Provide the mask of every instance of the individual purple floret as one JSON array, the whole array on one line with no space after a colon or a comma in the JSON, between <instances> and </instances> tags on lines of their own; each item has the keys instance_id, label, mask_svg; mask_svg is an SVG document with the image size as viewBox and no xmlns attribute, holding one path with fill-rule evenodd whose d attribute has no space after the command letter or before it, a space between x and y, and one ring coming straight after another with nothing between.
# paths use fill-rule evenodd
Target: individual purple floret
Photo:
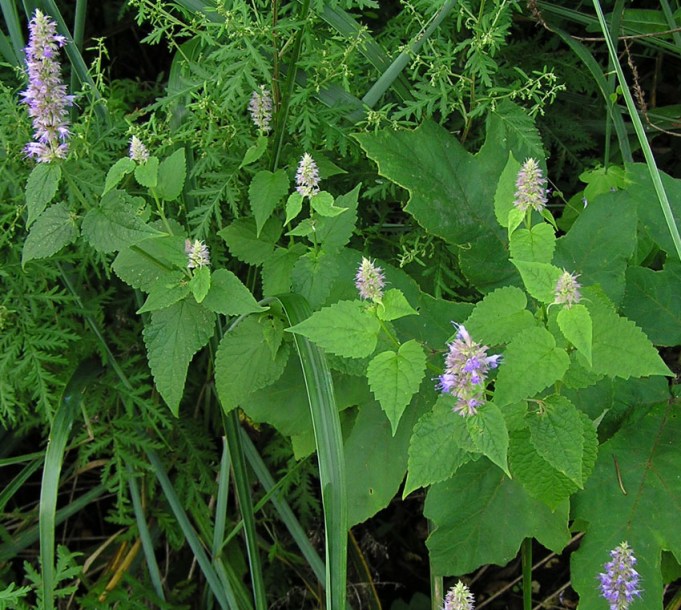
<instances>
[{"instance_id":1,"label":"individual purple floret","mask_svg":"<svg viewBox=\"0 0 681 610\"><path fill-rule=\"evenodd\" d=\"M631 548L625 540L609 553L612 560L604 565L605 572L599 574L601 595L610 603L610 610L627 610L635 597L641 597L641 591L639 587L639 573L633 568L637 561Z\"/></svg>"},{"instance_id":2,"label":"individual purple floret","mask_svg":"<svg viewBox=\"0 0 681 610\"><path fill-rule=\"evenodd\" d=\"M58 158L66 158L68 150L67 140L70 135L67 118L67 109L73 102L73 97L67 94L67 90L61 79L61 70L58 60L59 48L66 44L66 39L56 33L57 25L52 19L37 9L29 24L29 43L25 50L29 81L28 88L22 93L23 101L28 107L28 112L33 121L34 140L25 146L26 155L40 162L49 162Z\"/></svg>"},{"instance_id":3,"label":"individual purple floret","mask_svg":"<svg viewBox=\"0 0 681 610\"><path fill-rule=\"evenodd\" d=\"M468 586L459 581L454 587L450 588L445 598L442 610L474 610L474 598Z\"/></svg>"},{"instance_id":4,"label":"individual purple floret","mask_svg":"<svg viewBox=\"0 0 681 610\"><path fill-rule=\"evenodd\" d=\"M535 159L529 157L522 166L517 176L514 206L523 212L525 212L530 208L540 212L546 207L547 199L547 191L546 187L547 181L543 176L542 171Z\"/></svg>"},{"instance_id":5,"label":"individual purple floret","mask_svg":"<svg viewBox=\"0 0 681 610\"><path fill-rule=\"evenodd\" d=\"M368 259L363 257L355 277L355 284L361 298L375 301L381 299L383 295L383 289L385 285L385 280L383 272L381 268L376 266Z\"/></svg>"},{"instance_id":6,"label":"individual purple floret","mask_svg":"<svg viewBox=\"0 0 681 610\"><path fill-rule=\"evenodd\" d=\"M312 157L306 152L301 158L296 175L296 189L300 195L309 197L319 193L319 174L317 166Z\"/></svg>"},{"instance_id":7,"label":"individual purple floret","mask_svg":"<svg viewBox=\"0 0 681 610\"><path fill-rule=\"evenodd\" d=\"M272 99L269 91L263 84L258 91L253 91L249 104L249 110L254 124L265 134L269 133L272 116Z\"/></svg>"},{"instance_id":8,"label":"individual purple floret","mask_svg":"<svg viewBox=\"0 0 681 610\"><path fill-rule=\"evenodd\" d=\"M149 158L149 153L147 147L143 143L137 136L133 135L130 142L129 153L129 157L134 161L138 163L146 163Z\"/></svg>"},{"instance_id":9,"label":"individual purple floret","mask_svg":"<svg viewBox=\"0 0 681 610\"><path fill-rule=\"evenodd\" d=\"M188 258L187 267L189 269L199 268L210 265L210 257L208 248L203 241L196 240L193 242L188 239L185 242L185 252Z\"/></svg>"},{"instance_id":10,"label":"individual purple floret","mask_svg":"<svg viewBox=\"0 0 681 610\"><path fill-rule=\"evenodd\" d=\"M455 340L449 344L449 351L446 357L444 374L439 377L438 388L441 392L453 395L458 400L452 411L464 416L471 416L476 414L478 408L486 402L485 395L486 377L489 370L497 367L501 359L500 355L487 356L488 347L473 341L464 326L455 324L457 331Z\"/></svg>"},{"instance_id":11,"label":"individual purple floret","mask_svg":"<svg viewBox=\"0 0 681 610\"><path fill-rule=\"evenodd\" d=\"M570 308L574 304L579 303L581 296L580 290L581 286L577 279L579 275L570 273L564 270L564 271L557 282L555 289L555 298L554 303L559 304L564 304L566 308Z\"/></svg>"}]
</instances>

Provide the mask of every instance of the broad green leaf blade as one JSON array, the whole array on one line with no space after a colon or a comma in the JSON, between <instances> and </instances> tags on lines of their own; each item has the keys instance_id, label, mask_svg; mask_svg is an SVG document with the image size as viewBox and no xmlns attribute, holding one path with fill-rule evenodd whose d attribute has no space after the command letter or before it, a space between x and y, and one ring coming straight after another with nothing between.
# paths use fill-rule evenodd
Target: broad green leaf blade
<instances>
[{"instance_id":1,"label":"broad green leaf blade","mask_svg":"<svg viewBox=\"0 0 681 610\"><path fill-rule=\"evenodd\" d=\"M26 186L26 198L28 213L27 226L31 226L36 219L41 215L47 206L53 199L57 192L61 176L61 165L54 163L38 163L30 173Z\"/></svg>"},{"instance_id":2,"label":"broad green leaf blade","mask_svg":"<svg viewBox=\"0 0 681 610\"><path fill-rule=\"evenodd\" d=\"M159 159L152 155L146 162L135 167L134 174L136 181L142 186L148 188L154 188L158 185L159 165Z\"/></svg>"},{"instance_id":3,"label":"broad green leaf blade","mask_svg":"<svg viewBox=\"0 0 681 610\"><path fill-rule=\"evenodd\" d=\"M31 260L45 258L51 256L76 239L78 233L74 218L64 203L60 202L51 206L42 213L32 225L23 247L22 254L22 266Z\"/></svg>"},{"instance_id":4,"label":"broad green leaf blade","mask_svg":"<svg viewBox=\"0 0 681 610\"><path fill-rule=\"evenodd\" d=\"M486 295L484 299L478 303L465 323L465 327L478 342L490 345L495 345L507 343L520 331L537 326L534 317L527 308L527 299L522 289L510 286L498 289Z\"/></svg>"},{"instance_id":5,"label":"broad green leaf blade","mask_svg":"<svg viewBox=\"0 0 681 610\"><path fill-rule=\"evenodd\" d=\"M376 313L379 319L386 321L390 321L413 315L418 315L417 311L413 309L400 289L389 289L384 294L378 306Z\"/></svg>"},{"instance_id":6,"label":"broad green leaf blade","mask_svg":"<svg viewBox=\"0 0 681 610\"><path fill-rule=\"evenodd\" d=\"M217 269L212 273L210 289L202 304L213 312L231 316L261 312L265 309L259 305L251 293L236 275L225 269Z\"/></svg>"},{"instance_id":7,"label":"broad green leaf blade","mask_svg":"<svg viewBox=\"0 0 681 610\"><path fill-rule=\"evenodd\" d=\"M529 230L525 228L518 229L512 235L510 241L510 255L514 260L531 262L548 263L552 261L556 243L555 231L551 225L547 223L542 223L534 226Z\"/></svg>"},{"instance_id":8,"label":"broad green leaf blade","mask_svg":"<svg viewBox=\"0 0 681 610\"><path fill-rule=\"evenodd\" d=\"M584 441L580 414L576 408L567 398L560 396L554 396L542 401L539 412L530 413L526 418L530 432L531 443L539 455L553 467L567 477L579 487L583 486L582 474L583 470L583 457Z\"/></svg>"},{"instance_id":9,"label":"broad green leaf blade","mask_svg":"<svg viewBox=\"0 0 681 610\"><path fill-rule=\"evenodd\" d=\"M422 416L415 425L409 445L408 474L402 497L421 487L425 487L448 479L464 464L472 459L473 455L458 443L457 439L469 436L466 425L465 418L451 411L451 401L447 397L438 399L432 411Z\"/></svg>"},{"instance_id":10,"label":"broad green leaf blade","mask_svg":"<svg viewBox=\"0 0 681 610\"><path fill-rule=\"evenodd\" d=\"M140 216L140 211L144 205L144 199L130 197L125 191L117 190L111 190L104 195L99 206L91 209L85 216L82 223L82 234L92 247L101 252L106 253L117 251L125 247L139 242L159 232L145 223Z\"/></svg>"},{"instance_id":11,"label":"broad green leaf blade","mask_svg":"<svg viewBox=\"0 0 681 610\"><path fill-rule=\"evenodd\" d=\"M488 458L510 477L507 458L509 443L509 434L504 417L500 409L493 403L487 403L479 409L475 416L465 418L468 431L477 450Z\"/></svg>"},{"instance_id":12,"label":"broad green leaf blade","mask_svg":"<svg viewBox=\"0 0 681 610\"><path fill-rule=\"evenodd\" d=\"M226 242L231 254L243 262L253 265L261 265L273 252L277 241L281 235L282 228L280 221L274 218L269 219L258 236L255 221L250 217L236 220L218 233Z\"/></svg>"},{"instance_id":13,"label":"broad green leaf blade","mask_svg":"<svg viewBox=\"0 0 681 610\"><path fill-rule=\"evenodd\" d=\"M54 417L46 450L40 492L39 522L40 540L40 554L42 573L42 595L44 608L54 609L55 596L55 545L56 509L59 481L66 446L74 422L79 410L85 386L91 382L100 371L100 367L93 361L87 359L79 365L67 384Z\"/></svg>"},{"instance_id":14,"label":"broad green leaf blade","mask_svg":"<svg viewBox=\"0 0 681 610\"><path fill-rule=\"evenodd\" d=\"M335 402L331 375L323 354L316 346L303 337L293 334L307 387L310 412L312 417L319 465L326 533L326 604L328 608L346 608L348 511L347 506L347 489L343 443L339 417ZM298 295L286 295L278 298L291 325L300 327L310 314L309 305Z\"/></svg>"},{"instance_id":15,"label":"broad green leaf blade","mask_svg":"<svg viewBox=\"0 0 681 610\"><path fill-rule=\"evenodd\" d=\"M290 248L286 248L276 247L274 250L263 263L261 273L264 296L274 296L278 294L283 294L291 292L293 270L299 258L309 250L301 243L296 243Z\"/></svg>"},{"instance_id":16,"label":"broad green leaf blade","mask_svg":"<svg viewBox=\"0 0 681 610\"><path fill-rule=\"evenodd\" d=\"M340 215L347 210L335 205L333 196L330 193L322 191L309 198L312 209L318 213L321 217L335 217Z\"/></svg>"},{"instance_id":17,"label":"broad green leaf blade","mask_svg":"<svg viewBox=\"0 0 681 610\"><path fill-rule=\"evenodd\" d=\"M556 346L554 337L546 330L538 327L525 330L517 334L509 344L503 356L496 382L494 401L497 405L502 406L532 397L563 377L569 366L569 358L566 352Z\"/></svg>"},{"instance_id":18,"label":"broad green leaf blade","mask_svg":"<svg viewBox=\"0 0 681 610\"><path fill-rule=\"evenodd\" d=\"M177 236L163 236L145 240L133 246L124 248L119 252L112 266L115 273L123 281L134 288L140 289L149 293L158 281L165 281L170 284L179 268L186 267L186 256L184 252L184 238Z\"/></svg>"},{"instance_id":19,"label":"broad green leaf blade","mask_svg":"<svg viewBox=\"0 0 681 610\"><path fill-rule=\"evenodd\" d=\"M588 205L579 216L566 235L558 239L554 259L554 263L570 272L580 273L580 284L585 285L599 284L613 302L619 303L624 293L624 284L625 270L636 246L637 236L637 217L636 206L631 197L625 192L610 192L600 196Z\"/></svg>"},{"instance_id":20,"label":"broad green leaf blade","mask_svg":"<svg viewBox=\"0 0 681 610\"><path fill-rule=\"evenodd\" d=\"M247 149L240 166L242 168L260 159L267 149L268 138L262 135L257 138L256 143L252 145Z\"/></svg>"},{"instance_id":21,"label":"broad green leaf blade","mask_svg":"<svg viewBox=\"0 0 681 610\"><path fill-rule=\"evenodd\" d=\"M681 419L678 413L678 405L666 402L656 406L646 414L629 423L601 447L596 467L583 492L577 494L573 500L574 517L586 526L586 533L577 552L573 553L571 575L574 586L580 597L580 606L597 608L604 606L594 583L594 576L603 571L603 565L610 560L609 551L624 540L632 547L638 561L636 567L641 576L643 596L641 601L635 601L632 606L656 610L663 610L663 584L660 571L660 557L662 549L672 551L676 557L681 557L681 532L676 511L669 508L681 505L681 480L678 467L678 440L681 436Z\"/></svg>"},{"instance_id":22,"label":"broad green leaf blade","mask_svg":"<svg viewBox=\"0 0 681 610\"><path fill-rule=\"evenodd\" d=\"M215 314L190 299L186 299L165 309L153 312L150 320L143 332L150 367L158 390L173 414L177 417L189 365L193 357L209 340L213 334L215 322Z\"/></svg>"},{"instance_id":23,"label":"broad green leaf blade","mask_svg":"<svg viewBox=\"0 0 681 610\"><path fill-rule=\"evenodd\" d=\"M250 316L243 320L231 331L224 335L217 350L215 362L215 385L223 410L227 413L236 407L254 391L272 384L281 376L289 356L289 348L287 344L268 341L267 326L272 324L269 319Z\"/></svg>"},{"instance_id":24,"label":"broad green leaf blade","mask_svg":"<svg viewBox=\"0 0 681 610\"><path fill-rule=\"evenodd\" d=\"M133 172L137 166L135 162L130 157L124 157L115 162L114 164L107 173L103 190L102 195L117 187L124 178L127 175Z\"/></svg>"},{"instance_id":25,"label":"broad green leaf blade","mask_svg":"<svg viewBox=\"0 0 681 610\"><path fill-rule=\"evenodd\" d=\"M488 460L480 460L463 466L447 481L435 485L429 490L423 515L433 522L434 529L426 542L430 555L432 570L439 575L455 575L469 573L488 563L505 565L516 556L524 539L535 538L544 546L559 553L569 541L567 502L553 512L543 503L530 497L520 484L508 478Z\"/></svg>"},{"instance_id":26,"label":"broad green leaf blade","mask_svg":"<svg viewBox=\"0 0 681 610\"><path fill-rule=\"evenodd\" d=\"M136 313L139 314L164 309L184 299L191 291L189 284L185 275L181 272L177 271L164 275L152 285L148 296L144 304Z\"/></svg>"},{"instance_id":27,"label":"broad green leaf blade","mask_svg":"<svg viewBox=\"0 0 681 610\"><path fill-rule=\"evenodd\" d=\"M172 201L178 198L182 192L184 185L186 174L186 167L185 152L184 148L179 148L160 163L158 170L158 183L155 190L160 198L167 201Z\"/></svg>"},{"instance_id":28,"label":"broad green leaf blade","mask_svg":"<svg viewBox=\"0 0 681 610\"><path fill-rule=\"evenodd\" d=\"M358 198L361 184L358 184L353 190L336 198L335 202L338 207L347 209L344 213L333 217L319 217L316 222L316 227L315 236L323 250L330 253L339 250L349 242L354 230L357 219L357 214Z\"/></svg>"},{"instance_id":29,"label":"broad green leaf blade","mask_svg":"<svg viewBox=\"0 0 681 610\"><path fill-rule=\"evenodd\" d=\"M380 328L380 322L358 301L340 301L315 313L304 321L288 329L291 332L308 338L324 349L339 356L350 358L362 358L370 355L375 349Z\"/></svg>"},{"instance_id":30,"label":"broad green leaf blade","mask_svg":"<svg viewBox=\"0 0 681 610\"><path fill-rule=\"evenodd\" d=\"M197 303L202 303L206 297L211 287L211 275L210 270L206 265L195 270L189 283L190 289Z\"/></svg>"},{"instance_id":31,"label":"broad green leaf blade","mask_svg":"<svg viewBox=\"0 0 681 610\"><path fill-rule=\"evenodd\" d=\"M494 209L497 222L503 227L508 227L508 219L509 213L514 207L514 203L517 177L521 167L521 163L514 157L512 152L510 152L505 166L499 178L494 197Z\"/></svg>"},{"instance_id":32,"label":"broad green leaf blade","mask_svg":"<svg viewBox=\"0 0 681 610\"><path fill-rule=\"evenodd\" d=\"M289 195L286 203L285 208L286 215L284 224L287 225L299 215L302 210L303 198L297 191L295 191Z\"/></svg>"},{"instance_id":33,"label":"broad green leaf blade","mask_svg":"<svg viewBox=\"0 0 681 610\"><path fill-rule=\"evenodd\" d=\"M550 304L554 302L556 285L563 272L559 268L547 263L532 262L512 260L512 262L520 272L523 282L528 293L536 299L545 304Z\"/></svg>"},{"instance_id":34,"label":"broad green leaf blade","mask_svg":"<svg viewBox=\"0 0 681 610\"><path fill-rule=\"evenodd\" d=\"M576 304L571 307L564 307L557 313L557 321L558 325L566 339L569 341L586 360L591 367L592 361L592 347L593 333L591 317L587 308L581 304Z\"/></svg>"},{"instance_id":35,"label":"broad green leaf blade","mask_svg":"<svg viewBox=\"0 0 681 610\"><path fill-rule=\"evenodd\" d=\"M255 174L249 186L249 200L251 209L256 222L256 236L259 237L265 223L269 218L279 203L287 193L289 188L289 181L284 169L280 169L275 172L271 172L267 170L263 170Z\"/></svg>"},{"instance_id":36,"label":"broad green leaf blade","mask_svg":"<svg viewBox=\"0 0 681 610\"><path fill-rule=\"evenodd\" d=\"M393 435L395 435L403 413L413 396L418 390L425 373L426 357L422 347L413 339L400 346L398 352L389 351L376 355L369 364L367 372L367 378L372 391L390 421Z\"/></svg>"},{"instance_id":37,"label":"broad green leaf blade","mask_svg":"<svg viewBox=\"0 0 681 610\"><path fill-rule=\"evenodd\" d=\"M641 329L631 321L618 315L610 304L601 299L596 291L585 291L590 297L585 304L591 316L593 328L593 347L592 351L593 371L597 373L625 379L650 375L673 375L660 357L657 351Z\"/></svg>"},{"instance_id":38,"label":"broad green leaf blade","mask_svg":"<svg viewBox=\"0 0 681 610\"><path fill-rule=\"evenodd\" d=\"M317 309L325 303L338 273L338 258L336 254L329 254L323 251L310 252L298 258L293 267L291 275L292 284L294 291L304 297L313 308Z\"/></svg>"}]
</instances>

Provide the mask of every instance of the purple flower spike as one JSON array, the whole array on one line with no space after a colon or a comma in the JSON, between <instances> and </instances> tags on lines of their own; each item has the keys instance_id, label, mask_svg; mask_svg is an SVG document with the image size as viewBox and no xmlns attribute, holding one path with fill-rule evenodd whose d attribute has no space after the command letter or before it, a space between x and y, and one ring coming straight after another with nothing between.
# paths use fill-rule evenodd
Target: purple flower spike
<instances>
[{"instance_id":1,"label":"purple flower spike","mask_svg":"<svg viewBox=\"0 0 681 610\"><path fill-rule=\"evenodd\" d=\"M56 33L56 23L37 8L29 24L29 43L25 50L29 82L28 87L21 95L33 122L34 140L25 146L26 155L35 159L39 162L50 162L55 159L67 157L68 147L66 142L70 134L67 119L67 109L73 102L73 97L67 94L67 90L61 79L61 70L58 60L59 48L66 44L66 39Z\"/></svg>"},{"instance_id":2,"label":"purple flower spike","mask_svg":"<svg viewBox=\"0 0 681 610\"><path fill-rule=\"evenodd\" d=\"M296 175L296 189L301 196L306 197L311 197L319 192L319 174L317 166L313 158L307 152L301 158Z\"/></svg>"},{"instance_id":3,"label":"purple flower spike","mask_svg":"<svg viewBox=\"0 0 681 610\"><path fill-rule=\"evenodd\" d=\"M564 271L557 282L555 289L555 304L564 304L566 308L570 308L574 304L580 302L581 298L580 290L581 286L577 279L579 275L570 273L564 270Z\"/></svg>"},{"instance_id":4,"label":"purple flower spike","mask_svg":"<svg viewBox=\"0 0 681 610\"><path fill-rule=\"evenodd\" d=\"M474 598L468 586L467 586L460 581L456 585L449 590L445 598L442 610L474 610Z\"/></svg>"},{"instance_id":5,"label":"purple flower spike","mask_svg":"<svg viewBox=\"0 0 681 610\"><path fill-rule=\"evenodd\" d=\"M540 212L546 207L547 199L546 179L543 176L542 171L535 159L529 158L522 166L518 174L516 182L516 190L514 202L514 206L523 212L525 212L530 208Z\"/></svg>"},{"instance_id":6,"label":"purple flower spike","mask_svg":"<svg viewBox=\"0 0 681 610\"><path fill-rule=\"evenodd\" d=\"M134 161L138 163L146 163L149 158L149 153L147 148L141 140L137 136L133 135L130 142L129 151L129 157Z\"/></svg>"},{"instance_id":7,"label":"purple flower spike","mask_svg":"<svg viewBox=\"0 0 681 610\"><path fill-rule=\"evenodd\" d=\"M198 268L210 265L210 257L208 248L203 241L196 240L193 242L188 239L185 242L185 252L187 255L188 260L187 264L187 268L190 269Z\"/></svg>"},{"instance_id":8,"label":"purple flower spike","mask_svg":"<svg viewBox=\"0 0 681 610\"><path fill-rule=\"evenodd\" d=\"M385 285L385 280L383 272L381 268L376 266L368 259L363 257L359 268L355 277L355 284L361 298L369 300L380 300L383 295L383 289Z\"/></svg>"},{"instance_id":9,"label":"purple flower spike","mask_svg":"<svg viewBox=\"0 0 681 610\"><path fill-rule=\"evenodd\" d=\"M450 394L458 399L453 411L463 416L472 416L476 414L479 407L486 403L485 395L486 377L489 370L495 368L500 364L501 355L487 356L488 347L475 342L463 325L458 325L455 340L449 344L449 350L445 360L445 373L440 376L437 386L442 393Z\"/></svg>"},{"instance_id":10,"label":"purple flower spike","mask_svg":"<svg viewBox=\"0 0 681 610\"><path fill-rule=\"evenodd\" d=\"M635 597L641 597L641 591L639 587L639 573L633 568L637 561L631 548L625 540L609 553L612 560L604 565L605 572L599 574L601 595L610 603L610 610L627 610Z\"/></svg>"},{"instance_id":11,"label":"purple flower spike","mask_svg":"<svg viewBox=\"0 0 681 610\"><path fill-rule=\"evenodd\" d=\"M253 123L258 127L260 131L266 134L271 130L270 125L272 117L272 99L269 91L263 84L258 91L253 91L249 104L249 109Z\"/></svg>"}]
</instances>

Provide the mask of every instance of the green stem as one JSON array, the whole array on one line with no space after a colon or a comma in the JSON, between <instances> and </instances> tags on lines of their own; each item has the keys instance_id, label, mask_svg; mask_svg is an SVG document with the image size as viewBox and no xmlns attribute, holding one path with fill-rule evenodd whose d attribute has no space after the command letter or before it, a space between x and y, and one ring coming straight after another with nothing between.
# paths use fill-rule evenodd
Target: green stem
<instances>
[{"instance_id":1,"label":"green stem","mask_svg":"<svg viewBox=\"0 0 681 610\"><path fill-rule=\"evenodd\" d=\"M532 538L525 538L522 544L521 551L522 562L523 590L523 610L532 610Z\"/></svg>"}]
</instances>

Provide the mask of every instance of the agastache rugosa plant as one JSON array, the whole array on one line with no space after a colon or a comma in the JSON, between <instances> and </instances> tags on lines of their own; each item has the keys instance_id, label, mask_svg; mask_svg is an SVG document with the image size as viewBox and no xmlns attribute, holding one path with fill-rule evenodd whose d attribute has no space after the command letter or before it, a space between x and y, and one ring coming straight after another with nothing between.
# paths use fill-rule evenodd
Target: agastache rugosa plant
<instances>
[{"instance_id":1,"label":"agastache rugosa plant","mask_svg":"<svg viewBox=\"0 0 681 610\"><path fill-rule=\"evenodd\" d=\"M474 597L469 588L463 583L460 580L454 587L450 588L445 597L444 604L441 610L474 610Z\"/></svg>"},{"instance_id":2,"label":"agastache rugosa plant","mask_svg":"<svg viewBox=\"0 0 681 610\"><path fill-rule=\"evenodd\" d=\"M306 152L300 160L296 176L296 189L299 194L304 197L311 197L319 192L319 174L317 166L313 158Z\"/></svg>"},{"instance_id":3,"label":"agastache rugosa plant","mask_svg":"<svg viewBox=\"0 0 681 610\"><path fill-rule=\"evenodd\" d=\"M26 155L40 162L48 162L66 157L68 150L67 140L70 134L67 117L67 109L73 102L73 98L69 95L61 77L61 70L58 60L58 50L66 44L66 38L56 33L56 23L48 16L37 9L29 24L29 43L25 50L29 81L28 88L21 94L33 121L34 141L27 144L25 148Z\"/></svg>"},{"instance_id":4,"label":"agastache rugosa plant","mask_svg":"<svg viewBox=\"0 0 681 610\"><path fill-rule=\"evenodd\" d=\"M385 284L385 280L383 272L381 268L376 266L368 259L363 257L355 277L355 285L361 298L367 300L378 300L382 297Z\"/></svg>"},{"instance_id":5,"label":"agastache rugosa plant","mask_svg":"<svg viewBox=\"0 0 681 610\"><path fill-rule=\"evenodd\" d=\"M601 595L610 603L610 610L628 610L635 597L640 597L641 593L639 586L639 574L634 568L637 561L630 546L625 540L610 552L611 560L604 565L605 572L599 574Z\"/></svg>"},{"instance_id":6,"label":"agastache rugosa plant","mask_svg":"<svg viewBox=\"0 0 681 610\"><path fill-rule=\"evenodd\" d=\"M272 99L269 91L263 84L258 91L253 91L249 104L249 111L253 122L263 134L267 134L271 129L270 125L272 117Z\"/></svg>"}]
</instances>

